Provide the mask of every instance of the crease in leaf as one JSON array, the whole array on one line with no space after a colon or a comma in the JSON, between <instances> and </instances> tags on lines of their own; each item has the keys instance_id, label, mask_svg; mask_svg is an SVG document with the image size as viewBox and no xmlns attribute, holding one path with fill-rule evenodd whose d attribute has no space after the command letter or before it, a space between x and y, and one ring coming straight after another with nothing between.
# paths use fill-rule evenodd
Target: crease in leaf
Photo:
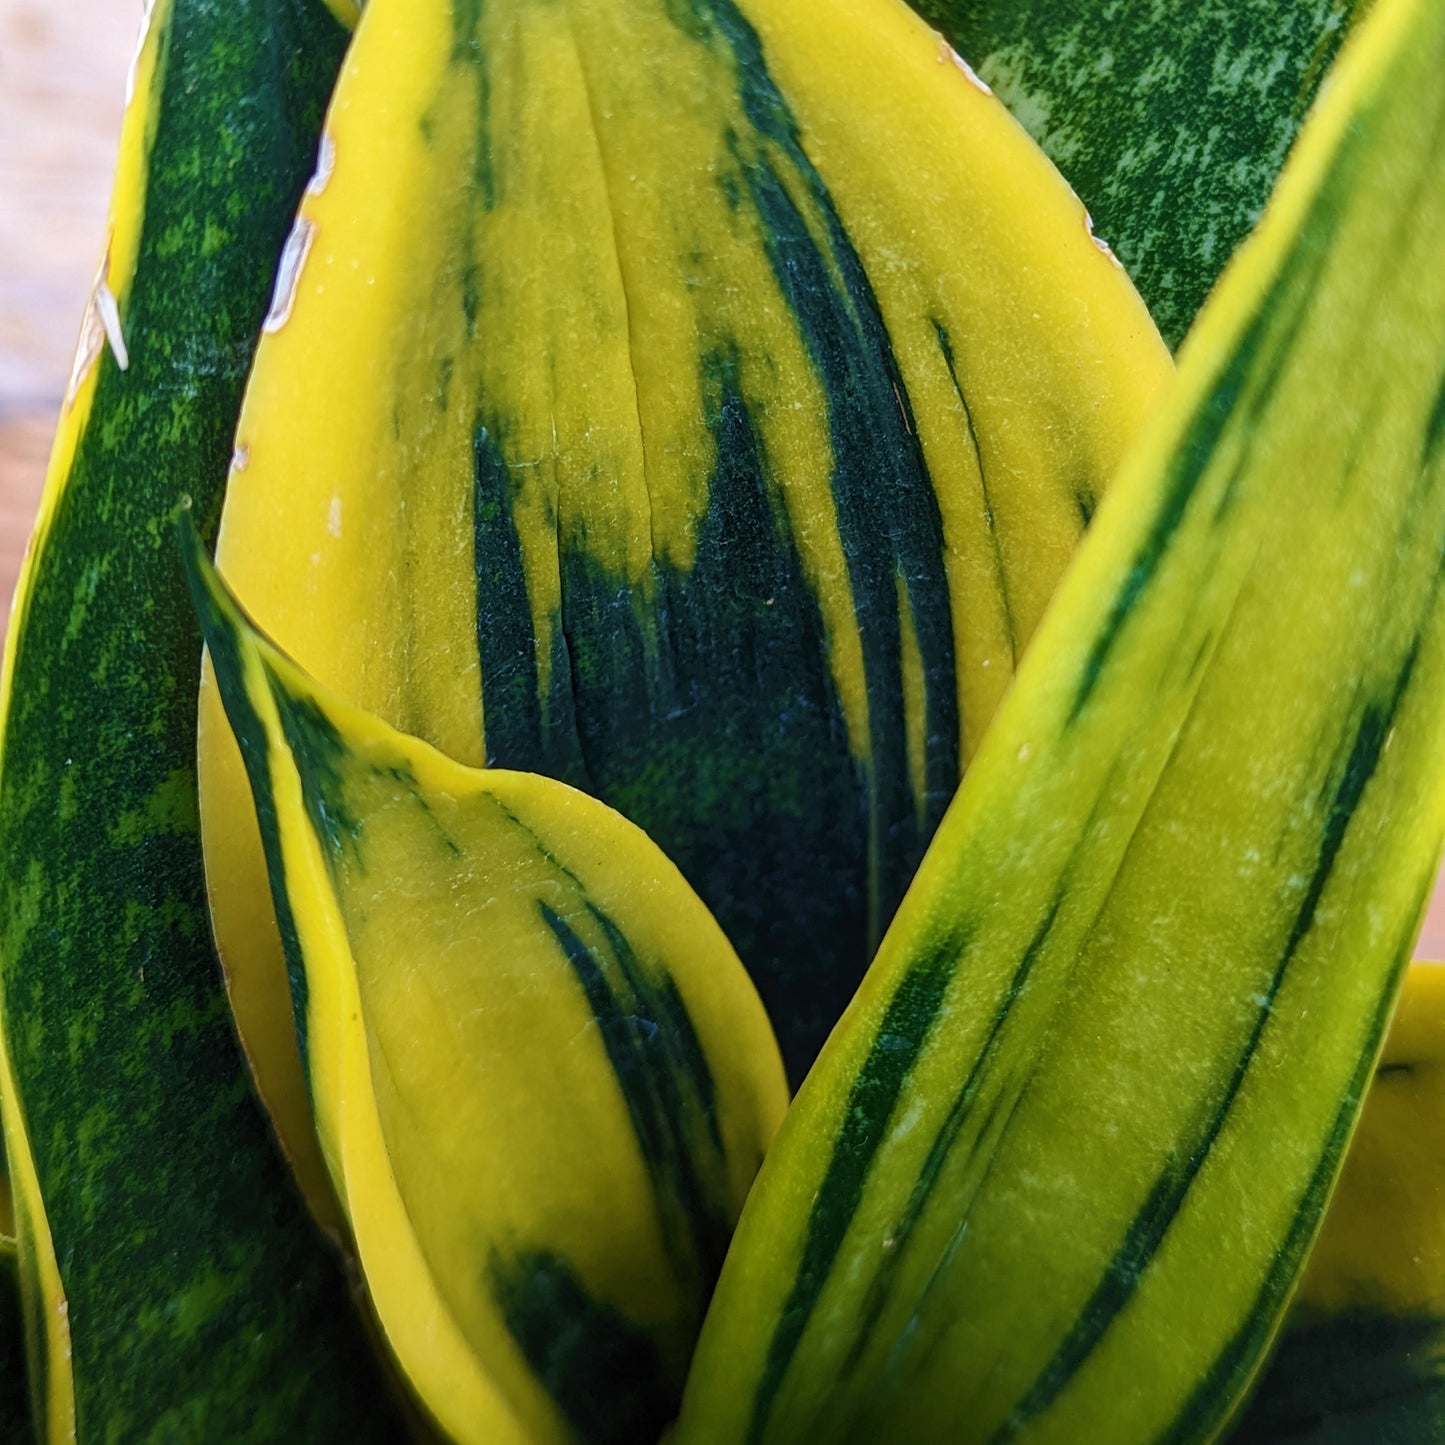
<instances>
[{"instance_id":1,"label":"crease in leaf","mask_svg":"<svg viewBox=\"0 0 1445 1445\"><path fill-rule=\"evenodd\" d=\"M546 777L462 766L326 693L252 629L187 529L184 557L216 676L253 785L293 978L296 1013L321 1148L353 1235L384 1333L424 1404L458 1441L654 1440L675 1413L689 1351L746 1191L787 1102L781 1059L757 994L713 919L647 835L598 802Z\"/></svg>"},{"instance_id":2,"label":"crease in leaf","mask_svg":"<svg viewBox=\"0 0 1445 1445\"><path fill-rule=\"evenodd\" d=\"M1417 0L1374 5L1287 168L1265 221L1202 317L1171 394L1124 464L856 1000L800 1093L748 1202L698 1348L677 1442L782 1441L1191 1441L1215 1438L1256 1371L1312 1239L1360 1106L1435 873L1445 821L1440 693L1445 683L1445 461L1431 434L1444 365L1445 11Z\"/></svg>"},{"instance_id":3,"label":"crease in leaf","mask_svg":"<svg viewBox=\"0 0 1445 1445\"><path fill-rule=\"evenodd\" d=\"M372 1L327 123L336 164L301 209L312 240L285 325L264 339L242 420L217 555L248 609L321 683L460 761L541 772L593 793L653 836L714 913L757 983L796 1081L851 995L1120 453L1169 370L1169 357L1127 281L1090 242L1077 200L999 105L967 81L917 19L881 0L569 0L555 5ZM264 874L242 775L211 697L202 710L203 812L217 933L244 1037L277 1041L260 1080L293 1153L308 1127L296 1065L279 1059L288 1032L279 945L265 923Z\"/></svg>"}]
</instances>

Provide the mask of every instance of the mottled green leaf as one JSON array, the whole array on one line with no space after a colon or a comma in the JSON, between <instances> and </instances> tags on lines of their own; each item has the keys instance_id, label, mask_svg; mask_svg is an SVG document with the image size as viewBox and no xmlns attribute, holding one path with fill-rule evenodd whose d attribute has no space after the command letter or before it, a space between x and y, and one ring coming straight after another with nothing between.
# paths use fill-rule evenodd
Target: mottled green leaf
<instances>
[{"instance_id":1,"label":"mottled green leaf","mask_svg":"<svg viewBox=\"0 0 1445 1445\"><path fill-rule=\"evenodd\" d=\"M117 171L108 251L86 323L7 642L0 778L0 991L3 995L6 1135L17 1208L34 1375L46 1440L91 1445L175 1445L179 1442L396 1442L399 1431L332 1248L311 1225L252 1095L207 928L193 758L201 642L174 552L170 515L188 493L209 530L217 517L240 397L289 221L313 163L322 113L348 37L318 0L157 0L136 64Z\"/></svg>"},{"instance_id":2,"label":"mottled green leaf","mask_svg":"<svg viewBox=\"0 0 1445 1445\"><path fill-rule=\"evenodd\" d=\"M1052 158L1089 208L1096 230L1122 260L1171 346L1180 343L1208 291L1261 212L1289 147L1361 0L1061 0L911 0L918 12L943 32Z\"/></svg>"}]
</instances>

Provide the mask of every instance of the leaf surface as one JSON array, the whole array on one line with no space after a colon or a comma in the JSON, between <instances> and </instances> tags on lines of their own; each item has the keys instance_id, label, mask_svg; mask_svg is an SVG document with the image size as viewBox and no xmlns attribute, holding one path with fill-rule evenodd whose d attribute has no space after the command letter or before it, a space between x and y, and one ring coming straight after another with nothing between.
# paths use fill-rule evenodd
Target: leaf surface
<instances>
[{"instance_id":1,"label":"leaf surface","mask_svg":"<svg viewBox=\"0 0 1445 1445\"><path fill-rule=\"evenodd\" d=\"M314 0L157 0L137 54L118 158L108 250L89 309L6 644L0 775L0 991L3 995L3 1100L40 1439L63 1442L395 1441L399 1430L332 1250L310 1225L250 1090L209 936L196 805L194 743L201 642L174 554L169 518L181 494L190 493L207 530L214 528L242 389L289 220L313 163L322 110L348 37Z\"/></svg>"},{"instance_id":2,"label":"leaf surface","mask_svg":"<svg viewBox=\"0 0 1445 1445\"><path fill-rule=\"evenodd\" d=\"M1445 362L1445 106L1445 9L1395 0L1375 6L1287 170L1265 223L1202 318L1170 397L1123 467L856 1000L797 1099L748 1204L700 1342L678 1442L791 1441L1185 1442L1212 1438L1248 1384L1287 1300L1348 1140L1434 878L1444 826L1445 450L1441 448Z\"/></svg>"},{"instance_id":3,"label":"leaf surface","mask_svg":"<svg viewBox=\"0 0 1445 1445\"><path fill-rule=\"evenodd\" d=\"M1361 1118L1277 1350L1232 1440L1238 1445L1409 1445L1439 1439L1445 1430L1445 1233L1440 1203L1445 1194L1445 1158L1441 1124L1445 1117L1445 964L1418 960L1410 966Z\"/></svg>"},{"instance_id":4,"label":"leaf surface","mask_svg":"<svg viewBox=\"0 0 1445 1445\"><path fill-rule=\"evenodd\" d=\"M1176 0L1100 5L1089 0L914 0L916 10L949 38L1058 166L1090 209L1097 230L1125 264L1170 346L1178 345L1235 249L1255 224L1311 102L1363 0L1235 0L1215 5Z\"/></svg>"},{"instance_id":5,"label":"leaf surface","mask_svg":"<svg viewBox=\"0 0 1445 1445\"><path fill-rule=\"evenodd\" d=\"M222 565L255 617L325 685L460 761L541 772L591 792L650 832L712 909L756 980L797 1080L863 972L1116 460L1170 364L1128 281L1090 241L1078 203L1033 146L918 20L882 0L568 0L561 4L375 1L367 10L328 124L328 164L298 221L296 283L280 298L249 389L219 546ZM264 930L264 876L241 777L213 708L203 729L204 813L218 932L246 1038L285 1041L279 945ZM278 1058L266 1089L284 1137L305 1132L299 1076Z\"/></svg>"},{"instance_id":6,"label":"leaf surface","mask_svg":"<svg viewBox=\"0 0 1445 1445\"><path fill-rule=\"evenodd\" d=\"M674 1414L690 1348L748 1187L788 1102L781 1060L755 989L708 912L648 837L598 801L545 777L462 766L326 694L249 628L190 533L188 567L221 692L249 768L288 954L295 1011L323 1153L352 1228L384 1332L423 1400L457 1441L584 1440L602 1445L655 1439Z\"/></svg>"}]
</instances>

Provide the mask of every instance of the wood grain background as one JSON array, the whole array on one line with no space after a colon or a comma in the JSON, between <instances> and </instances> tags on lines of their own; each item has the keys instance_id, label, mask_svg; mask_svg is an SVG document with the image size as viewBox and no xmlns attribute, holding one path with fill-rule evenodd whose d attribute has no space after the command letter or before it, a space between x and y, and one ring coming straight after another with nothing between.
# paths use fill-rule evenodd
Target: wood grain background
<instances>
[{"instance_id":1,"label":"wood grain background","mask_svg":"<svg viewBox=\"0 0 1445 1445\"><path fill-rule=\"evenodd\" d=\"M99 257L127 69L140 19L140 0L0 0L0 598L5 618L39 494L52 431L64 392L80 318ZM1445 892L1438 888L1417 953L1445 959Z\"/></svg>"},{"instance_id":2,"label":"wood grain background","mask_svg":"<svg viewBox=\"0 0 1445 1445\"><path fill-rule=\"evenodd\" d=\"M82 311L99 259L127 68L140 21L140 0L0 0L0 591L5 617L37 501L51 437L63 395Z\"/></svg>"}]
</instances>

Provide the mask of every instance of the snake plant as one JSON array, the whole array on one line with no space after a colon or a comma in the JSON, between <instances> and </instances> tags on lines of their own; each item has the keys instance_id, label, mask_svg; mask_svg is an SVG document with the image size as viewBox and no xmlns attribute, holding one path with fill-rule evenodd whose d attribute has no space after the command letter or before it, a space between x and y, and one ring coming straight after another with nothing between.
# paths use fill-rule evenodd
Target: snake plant
<instances>
[{"instance_id":1,"label":"snake plant","mask_svg":"<svg viewBox=\"0 0 1445 1445\"><path fill-rule=\"evenodd\" d=\"M28 1359L28 1425L11 1354L0 1351L0 1406L38 1442L426 1441L476 1445L1105 1445L1445 1441L1445 1148L1445 973L1410 958L1445 840L1445 16L1440 0L1111 4L866 0L367 0L154 0L133 71L108 235L6 644L0 741L0 1078L19 1292L0 1304Z\"/></svg>"}]
</instances>

